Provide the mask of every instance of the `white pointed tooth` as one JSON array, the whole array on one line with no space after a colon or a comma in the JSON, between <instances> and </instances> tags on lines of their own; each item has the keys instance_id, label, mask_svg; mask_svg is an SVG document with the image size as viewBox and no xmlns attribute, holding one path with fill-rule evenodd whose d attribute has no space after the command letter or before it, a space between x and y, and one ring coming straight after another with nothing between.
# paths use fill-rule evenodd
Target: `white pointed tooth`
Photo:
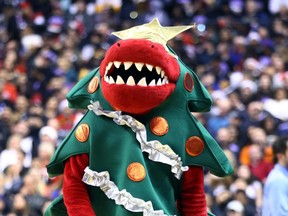
<instances>
[{"instance_id":1,"label":"white pointed tooth","mask_svg":"<svg viewBox=\"0 0 288 216\"><path fill-rule=\"evenodd\" d=\"M163 80L165 83L166 84L170 83L169 82L167 76L165 76Z\"/></svg>"},{"instance_id":2,"label":"white pointed tooth","mask_svg":"<svg viewBox=\"0 0 288 216\"><path fill-rule=\"evenodd\" d=\"M112 76L111 76L109 80L109 84L115 84L115 82Z\"/></svg>"},{"instance_id":3,"label":"white pointed tooth","mask_svg":"<svg viewBox=\"0 0 288 216\"><path fill-rule=\"evenodd\" d=\"M125 84L122 78L118 75L116 80L116 84Z\"/></svg>"},{"instance_id":4,"label":"white pointed tooth","mask_svg":"<svg viewBox=\"0 0 288 216\"><path fill-rule=\"evenodd\" d=\"M156 85L155 80L154 78L149 84L149 86L155 86Z\"/></svg>"},{"instance_id":5,"label":"white pointed tooth","mask_svg":"<svg viewBox=\"0 0 288 216\"><path fill-rule=\"evenodd\" d=\"M160 75L161 69L160 67L156 66L156 70L158 75Z\"/></svg>"},{"instance_id":6,"label":"white pointed tooth","mask_svg":"<svg viewBox=\"0 0 288 216\"><path fill-rule=\"evenodd\" d=\"M166 82L164 78L162 81L162 85L166 84Z\"/></svg>"},{"instance_id":7,"label":"white pointed tooth","mask_svg":"<svg viewBox=\"0 0 288 216\"><path fill-rule=\"evenodd\" d=\"M124 69L127 70L132 66L133 62L124 62Z\"/></svg>"},{"instance_id":8,"label":"white pointed tooth","mask_svg":"<svg viewBox=\"0 0 288 216\"><path fill-rule=\"evenodd\" d=\"M138 71L141 71L144 65L144 63L134 63Z\"/></svg>"},{"instance_id":9,"label":"white pointed tooth","mask_svg":"<svg viewBox=\"0 0 288 216\"><path fill-rule=\"evenodd\" d=\"M144 76L138 83L137 85L143 86L147 86L146 79Z\"/></svg>"},{"instance_id":10,"label":"white pointed tooth","mask_svg":"<svg viewBox=\"0 0 288 216\"><path fill-rule=\"evenodd\" d=\"M146 66L150 72L151 71L153 70L153 65L147 64L146 63Z\"/></svg>"},{"instance_id":11,"label":"white pointed tooth","mask_svg":"<svg viewBox=\"0 0 288 216\"><path fill-rule=\"evenodd\" d=\"M163 85L162 84L161 79L159 78L156 85L159 86Z\"/></svg>"},{"instance_id":12,"label":"white pointed tooth","mask_svg":"<svg viewBox=\"0 0 288 216\"><path fill-rule=\"evenodd\" d=\"M162 69L161 74L161 78L163 78L165 74L165 73Z\"/></svg>"},{"instance_id":13,"label":"white pointed tooth","mask_svg":"<svg viewBox=\"0 0 288 216\"><path fill-rule=\"evenodd\" d=\"M114 64L111 62L110 61L106 67L106 70L108 71L112 68L110 67Z\"/></svg>"},{"instance_id":14,"label":"white pointed tooth","mask_svg":"<svg viewBox=\"0 0 288 216\"><path fill-rule=\"evenodd\" d=\"M108 84L109 82L109 77L105 75L104 78L104 79Z\"/></svg>"},{"instance_id":15,"label":"white pointed tooth","mask_svg":"<svg viewBox=\"0 0 288 216\"><path fill-rule=\"evenodd\" d=\"M131 76L129 76L126 84L130 86L134 86L135 85L135 81L133 77Z\"/></svg>"},{"instance_id":16,"label":"white pointed tooth","mask_svg":"<svg viewBox=\"0 0 288 216\"><path fill-rule=\"evenodd\" d=\"M113 62L116 68L119 68L121 64L121 62L117 61L115 61Z\"/></svg>"}]
</instances>

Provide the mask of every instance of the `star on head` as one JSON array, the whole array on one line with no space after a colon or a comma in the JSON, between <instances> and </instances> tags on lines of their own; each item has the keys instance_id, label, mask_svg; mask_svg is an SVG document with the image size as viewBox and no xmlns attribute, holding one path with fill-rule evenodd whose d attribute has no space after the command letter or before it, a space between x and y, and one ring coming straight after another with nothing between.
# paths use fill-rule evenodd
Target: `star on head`
<instances>
[{"instance_id":1,"label":"star on head","mask_svg":"<svg viewBox=\"0 0 288 216\"><path fill-rule=\"evenodd\" d=\"M153 42L159 43L163 45L165 47L168 41L173 38L177 35L186 30L194 27L196 25L182 26L164 27L160 24L158 19L154 18L151 22L124 30L116 32L111 33L121 39L147 39L152 41Z\"/></svg>"}]
</instances>

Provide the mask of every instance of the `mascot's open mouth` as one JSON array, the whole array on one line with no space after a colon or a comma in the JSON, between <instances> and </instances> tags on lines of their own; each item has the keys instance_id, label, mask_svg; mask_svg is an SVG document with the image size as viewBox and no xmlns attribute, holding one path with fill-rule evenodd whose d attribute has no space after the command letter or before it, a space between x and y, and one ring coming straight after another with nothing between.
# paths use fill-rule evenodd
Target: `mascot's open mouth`
<instances>
[{"instance_id":1,"label":"mascot's open mouth","mask_svg":"<svg viewBox=\"0 0 288 216\"><path fill-rule=\"evenodd\" d=\"M161 67L143 63L139 62L136 63L128 61L126 62L115 61L113 62L109 62L105 70L104 80L110 84L125 84L129 86L136 86L134 85L143 86L161 86L169 83L168 77L165 75L165 71Z\"/></svg>"}]
</instances>

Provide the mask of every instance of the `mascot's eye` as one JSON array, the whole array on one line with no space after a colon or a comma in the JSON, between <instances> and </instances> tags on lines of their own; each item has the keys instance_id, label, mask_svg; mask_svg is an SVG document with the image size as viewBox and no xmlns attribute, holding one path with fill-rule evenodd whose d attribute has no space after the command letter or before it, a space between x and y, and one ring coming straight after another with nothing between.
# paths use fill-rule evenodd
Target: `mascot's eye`
<instances>
[{"instance_id":1,"label":"mascot's eye","mask_svg":"<svg viewBox=\"0 0 288 216\"><path fill-rule=\"evenodd\" d=\"M120 43L117 43L118 47L120 47Z\"/></svg>"}]
</instances>

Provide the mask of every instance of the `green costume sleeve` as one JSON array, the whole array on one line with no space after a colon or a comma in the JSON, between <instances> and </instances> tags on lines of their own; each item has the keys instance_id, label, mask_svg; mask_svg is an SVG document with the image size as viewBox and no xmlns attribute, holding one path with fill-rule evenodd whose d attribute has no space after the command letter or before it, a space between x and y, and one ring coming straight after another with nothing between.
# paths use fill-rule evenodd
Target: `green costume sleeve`
<instances>
[{"instance_id":1,"label":"green costume sleeve","mask_svg":"<svg viewBox=\"0 0 288 216\"><path fill-rule=\"evenodd\" d=\"M61 195L59 196L49 205L44 214L44 216L68 216L67 210L65 204L64 206L63 196Z\"/></svg>"},{"instance_id":2,"label":"green costume sleeve","mask_svg":"<svg viewBox=\"0 0 288 216\"><path fill-rule=\"evenodd\" d=\"M69 92L66 97L69 103L69 107L71 108L80 109L87 109L87 107L90 103L90 101L94 99L93 94L89 94L89 93L87 90L89 84L92 79L96 76L99 78L100 78L99 73L99 68L96 68L96 69L87 74L84 78L83 78L73 87L72 91ZM97 74L98 72L98 76Z\"/></svg>"},{"instance_id":3,"label":"green costume sleeve","mask_svg":"<svg viewBox=\"0 0 288 216\"><path fill-rule=\"evenodd\" d=\"M76 139L74 134L77 127L77 124L76 126L63 141L59 147L57 149L50 162L47 166L47 170L50 178L61 174L64 172L65 160L71 156L85 153L89 153L89 144L88 142L78 143L80 142ZM82 123L84 120L82 119L78 124L78 125Z\"/></svg>"}]
</instances>

